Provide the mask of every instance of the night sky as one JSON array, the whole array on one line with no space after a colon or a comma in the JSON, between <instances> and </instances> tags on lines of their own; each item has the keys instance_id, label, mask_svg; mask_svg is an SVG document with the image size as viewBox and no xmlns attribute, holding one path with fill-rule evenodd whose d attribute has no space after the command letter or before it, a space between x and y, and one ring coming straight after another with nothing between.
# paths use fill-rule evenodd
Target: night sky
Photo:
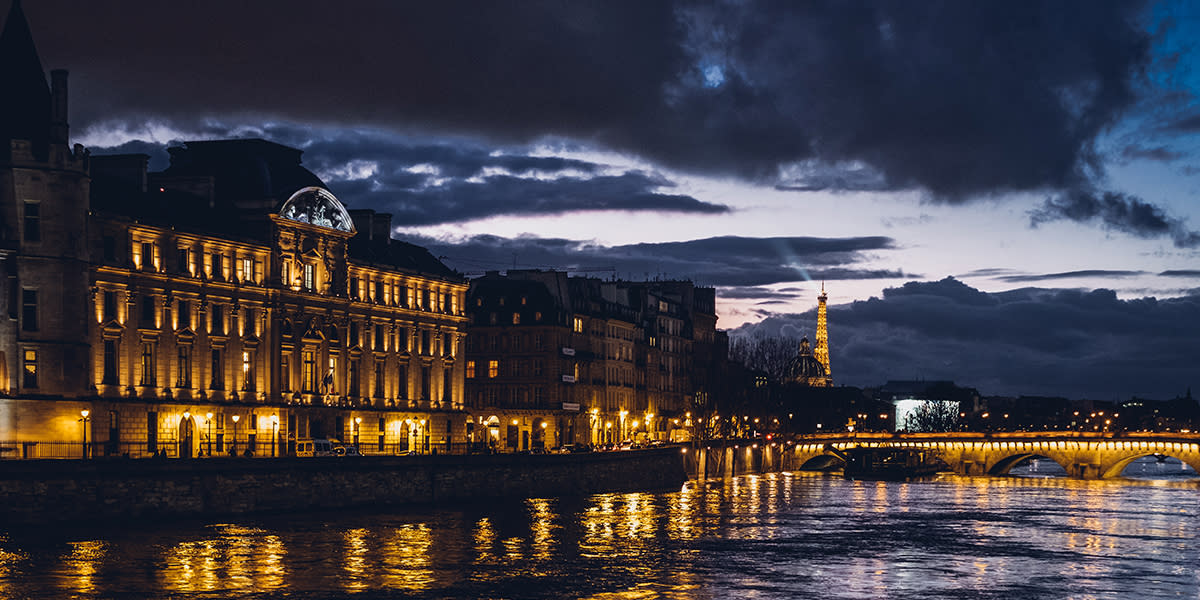
<instances>
[{"instance_id":1,"label":"night sky","mask_svg":"<svg viewBox=\"0 0 1200 600\"><path fill-rule=\"evenodd\" d=\"M1199 8L1184 2L847 1L678 3L612 2L176 1L81 2L29 0L23 3L45 67L71 70L71 136L97 153L146 152L165 168L167 144L190 140L257 136L304 149L304 161L348 207L394 212L398 238L424 245L466 274L506 268L568 268L599 277L686 278L718 288L720 327L746 333L812 335L821 281L830 293L831 368L836 382L867 387L893 379L951 379L987 394L1061 395L1099 399L1171 398L1200 383L1200 137Z\"/></svg>"}]
</instances>

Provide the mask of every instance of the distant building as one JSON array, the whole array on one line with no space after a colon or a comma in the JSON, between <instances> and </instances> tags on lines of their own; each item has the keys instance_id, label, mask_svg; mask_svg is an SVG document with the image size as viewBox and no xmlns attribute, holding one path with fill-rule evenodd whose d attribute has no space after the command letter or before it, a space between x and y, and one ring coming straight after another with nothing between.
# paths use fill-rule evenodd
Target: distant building
<instances>
[{"instance_id":1,"label":"distant building","mask_svg":"<svg viewBox=\"0 0 1200 600\"><path fill-rule=\"evenodd\" d=\"M171 149L171 166L161 173L148 172L146 155L91 156L80 146L68 147L66 71L53 71L48 87L20 5L14 1L0 38L0 72L6 96L0 119L0 258L6 275L0 282L9 318L0 323L0 451L27 456L78 456L87 454L192 456L238 451L260 456L288 454L298 438L327 437L357 443L364 452L432 451L466 443L462 358L467 282L420 247L390 239L390 215L347 210L321 180L299 164L302 151L262 140L200 141Z\"/></svg>"},{"instance_id":2,"label":"distant building","mask_svg":"<svg viewBox=\"0 0 1200 600\"><path fill-rule=\"evenodd\" d=\"M959 387L951 381L895 380L888 382L877 390L876 400L892 404L895 417L891 419L894 429L898 431L921 429L913 422L924 408L933 408L933 413L947 415L947 419L942 419L944 425L951 425L960 422L960 413L965 412L970 415L979 404L980 397L976 389Z\"/></svg>"},{"instance_id":3,"label":"distant building","mask_svg":"<svg viewBox=\"0 0 1200 600\"><path fill-rule=\"evenodd\" d=\"M630 282L568 276L565 272L512 270L503 275L494 271L472 281L467 303L471 318L467 351L467 405L472 417L473 438L477 443L514 451L573 443L611 443L626 440L676 440L686 438L691 405L705 401L717 373L706 367L717 357L715 290L680 281Z\"/></svg>"}]
</instances>

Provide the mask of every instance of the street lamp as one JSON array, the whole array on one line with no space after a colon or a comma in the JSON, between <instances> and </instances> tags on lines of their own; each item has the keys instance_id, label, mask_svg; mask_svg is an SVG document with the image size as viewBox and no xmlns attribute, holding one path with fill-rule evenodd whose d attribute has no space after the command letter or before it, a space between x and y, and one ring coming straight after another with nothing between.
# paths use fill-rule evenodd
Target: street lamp
<instances>
[{"instance_id":1,"label":"street lamp","mask_svg":"<svg viewBox=\"0 0 1200 600\"><path fill-rule=\"evenodd\" d=\"M213 413L210 412L206 413L207 427L208 430L206 443L207 449L207 456L211 458L212 454L212 425Z\"/></svg>"},{"instance_id":2,"label":"street lamp","mask_svg":"<svg viewBox=\"0 0 1200 600\"><path fill-rule=\"evenodd\" d=\"M240 415L234 415L231 417L234 425L233 437L231 445L231 452L232 456L237 457L237 424L240 419Z\"/></svg>"},{"instance_id":3,"label":"street lamp","mask_svg":"<svg viewBox=\"0 0 1200 600\"><path fill-rule=\"evenodd\" d=\"M278 437L278 431L279 419L278 415L272 415L271 419L273 431L272 448L272 457L277 457Z\"/></svg>"},{"instance_id":4,"label":"street lamp","mask_svg":"<svg viewBox=\"0 0 1200 600\"><path fill-rule=\"evenodd\" d=\"M90 412L89 410L85 409L80 411L81 418L78 420L81 422L83 438L82 447L82 457L87 460L88 456L87 430Z\"/></svg>"},{"instance_id":5,"label":"street lamp","mask_svg":"<svg viewBox=\"0 0 1200 600\"><path fill-rule=\"evenodd\" d=\"M361 424L362 420L361 417L355 417L354 420L355 428L353 434L354 443L356 450L359 449L359 433L361 430Z\"/></svg>"}]
</instances>

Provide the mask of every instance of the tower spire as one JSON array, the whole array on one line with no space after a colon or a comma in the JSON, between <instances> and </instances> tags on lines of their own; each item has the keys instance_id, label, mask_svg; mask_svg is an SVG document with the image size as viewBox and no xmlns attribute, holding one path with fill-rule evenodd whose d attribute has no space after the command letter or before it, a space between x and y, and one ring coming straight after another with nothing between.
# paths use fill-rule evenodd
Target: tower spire
<instances>
[{"instance_id":1,"label":"tower spire","mask_svg":"<svg viewBox=\"0 0 1200 600\"><path fill-rule=\"evenodd\" d=\"M4 142L3 154L7 154L8 141L16 139L31 141L36 148L45 146L50 133L51 94L30 30L19 0L13 0L0 35L0 86L5 89L5 110L0 113L0 142Z\"/></svg>"},{"instance_id":2,"label":"tower spire","mask_svg":"<svg viewBox=\"0 0 1200 600\"><path fill-rule=\"evenodd\" d=\"M816 338L814 353L815 358L824 366L826 376L830 382L832 379L830 364L827 325L827 295L824 288L824 283L822 282L821 294L818 297L818 308Z\"/></svg>"}]
</instances>

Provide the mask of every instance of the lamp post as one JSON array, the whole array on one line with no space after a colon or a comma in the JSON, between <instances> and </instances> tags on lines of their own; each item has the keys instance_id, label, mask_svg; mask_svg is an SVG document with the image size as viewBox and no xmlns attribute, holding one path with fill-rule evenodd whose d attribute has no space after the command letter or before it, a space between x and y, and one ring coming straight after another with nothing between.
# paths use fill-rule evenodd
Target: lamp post
<instances>
[{"instance_id":1,"label":"lamp post","mask_svg":"<svg viewBox=\"0 0 1200 600\"><path fill-rule=\"evenodd\" d=\"M84 409L80 411L81 418L78 420L81 422L82 430L82 457L87 460L88 456L87 430L90 412L89 410Z\"/></svg>"},{"instance_id":2,"label":"lamp post","mask_svg":"<svg viewBox=\"0 0 1200 600\"><path fill-rule=\"evenodd\" d=\"M278 439L279 415L272 415L271 418L273 432L272 447L272 458L277 456Z\"/></svg>"},{"instance_id":3,"label":"lamp post","mask_svg":"<svg viewBox=\"0 0 1200 600\"><path fill-rule=\"evenodd\" d=\"M207 427L208 431L206 440L207 452L207 456L211 458L212 454L212 425L213 413L210 412L206 413Z\"/></svg>"},{"instance_id":4,"label":"lamp post","mask_svg":"<svg viewBox=\"0 0 1200 600\"><path fill-rule=\"evenodd\" d=\"M361 430L362 417L355 417L354 422L355 426L353 434L354 444L356 450L359 450L359 434Z\"/></svg>"},{"instance_id":5,"label":"lamp post","mask_svg":"<svg viewBox=\"0 0 1200 600\"><path fill-rule=\"evenodd\" d=\"M240 419L240 415L234 415L231 417L234 425L233 437L231 445L231 452L232 456L237 457L237 424Z\"/></svg>"}]
</instances>

